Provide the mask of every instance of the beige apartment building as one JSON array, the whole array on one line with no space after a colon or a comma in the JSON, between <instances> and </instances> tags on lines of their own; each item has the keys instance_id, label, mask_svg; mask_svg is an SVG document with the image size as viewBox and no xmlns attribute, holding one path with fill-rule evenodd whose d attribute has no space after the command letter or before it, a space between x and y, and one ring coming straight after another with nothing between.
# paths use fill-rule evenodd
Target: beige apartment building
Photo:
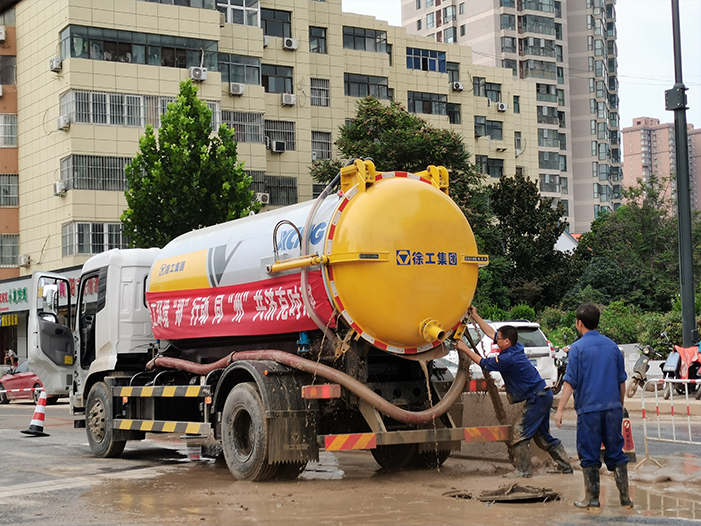
<instances>
[{"instance_id":1,"label":"beige apartment building","mask_svg":"<svg viewBox=\"0 0 701 526\"><path fill-rule=\"evenodd\" d=\"M560 200L565 207L571 232L585 232L601 211L612 210L620 206L620 165L618 119L618 98L615 0L402 0L403 25L409 33L425 36L440 42L464 45L472 47L474 63L504 68L515 77L529 82L537 98L538 141L529 143L529 147L538 151L538 170L530 175L539 180L542 195ZM472 87L476 94L484 88L476 80Z\"/></svg>"},{"instance_id":2,"label":"beige apartment building","mask_svg":"<svg viewBox=\"0 0 701 526\"><path fill-rule=\"evenodd\" d=\"M666 178L672 177L671 183L667 188L668 197L676 196L676 179L677 169L675 127L674 123L660 123L660 119L647 117L638 117L633 119L633 125L622 129L622 140L624 153L623 176L623 185L629 187L637 184L638 179L646 180L649 176L653 174ZM691 209L701 210L701 204L699 200L699 168L701 168L701 130L695 130L693 124L687 124L688 141L690 192Z\"/></svg>"},{"instance_id":3,"label":"beige apartment building","mask_svg":"<svg viewBox=\"0 0 701 526\"><path fill-rule=\"evenodd\" d=\"M341 1L225 0L62 0L56 1L22 0L0 18L4 38L0 47L0 315L8 317L0 327L0 346L21 348L31 290L28 277L33 271L65 269L73 273L93 254L124 245L119 218L126 205L124 167L135 155L146 125L158 126L168 103L176 98L181 80L196 79L200 96L212 109L214 126L224 123L235 129L239 156L252 176L254 191L271 207L311 199L318 191L308 173L312 160L334 157L338 129L354 114L359 96L374 95L386 102L396 100L435 126L454 129L463 135L465 146L488 176L488 182L519 171L536 178L538 171L538 133L536 93L532 85L513 76L510 70L475 64L471 48L440 43L370 17L341 12ZM489 94L474 95L471 82L479 78L489 85Z\"/></svg>"}]
</instances>

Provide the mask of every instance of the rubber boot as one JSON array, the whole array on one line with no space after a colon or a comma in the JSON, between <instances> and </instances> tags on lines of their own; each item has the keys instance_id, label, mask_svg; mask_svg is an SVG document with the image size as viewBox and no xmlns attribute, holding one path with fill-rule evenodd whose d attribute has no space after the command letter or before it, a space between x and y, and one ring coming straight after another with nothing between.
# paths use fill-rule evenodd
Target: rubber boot
<instances>
[{"instance_id":1,"label":"rubber boot","mask_svg":"<svg viewBox=\"0 0 701 526\"><path fill-rule=\"evenodd\" d=\"M614 477L616 485L620 494L620 500L621 506L630 508L633 507L633 502L630 498L629 493L628 472L627 467L627 463L618 464L614 469Z\"/></svg>"},{"instance_id":2,"label":"rubber boot","mask_svg":"<svg viewBox=\"0 0 701 526\"><path fill-rule=\"evenodd\" d=\"M569 458L561 442L558 445L550 449L548 452L551 457L557 465L558 470L553 472L557 473L568 474L573 474L573 469L569 461Z\"/></svg>"},{"instance_id":3,"label":"rubber boot","mask_svg":"<svg viewBox=\"0 0 701 526\"><path fill-rule=\"evenodd\" d=\"M599 496L600 490L599 466L588 466L582 468L585 488L585 500L573 502L575 507L582 508L600 508Z\"/></svg>"},{"instance_id":4,"label":"rubber boot","mask_svg":"<svg viewBox=\"0 0 701 526\"><path fill-rule=\"evenodd\" d=\"M510 455L512 458L513 465L517 469L503 476L507 478L531 478L530 468L531 460L530 440L524 440L511 447Z\"/></svg>"}]
</instances>

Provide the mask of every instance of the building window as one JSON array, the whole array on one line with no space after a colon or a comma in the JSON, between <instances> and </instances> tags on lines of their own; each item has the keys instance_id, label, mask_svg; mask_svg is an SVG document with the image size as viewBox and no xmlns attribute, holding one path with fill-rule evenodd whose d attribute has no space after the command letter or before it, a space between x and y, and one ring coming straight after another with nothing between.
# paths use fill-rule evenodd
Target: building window
<instances>
[{"instance_id":1,"label":"building window","mask_svg":"<svg viewBox=\"0 0 701 526\"><path fill-rule=\"evenodd\" d=\"M383 31L355 27L343 26L343 47L346 49L384 53L388 53L387 38L387 33Z\"/></svg>"},{"instance_id":2,"label":"building window","mask_svg":"<svg viewBox=\"0 0 701 526\"><path fill-rule=\"evenodd\" d=\"M558 133L558 139L560 147L560 150L565 150L567 149L566 144L566 134L562 133Z\"/></svg>"},{"instance_id":3,"label":"building window","mask_svg":"<svg viewBox=\"0 0 701 526\"><path fill-rule=\"evenodd\" d=\"M291 37L291 12L272 9L261 9L261 26L265 35L284 38L288 38Z\"/></svg>"},{"instance_id":4,"label":"building window","mask_svg":"<svg viewBox=\"0 0 701 526\"><path fill-rule=\"evenodd\" d=\"M514 146L515 150L520 151L522 147L522 135L520 131L516 131L515 133L514 131Z\"/></svg>"},{"instance_id":5,"label":"building window","mask_svg":"<svg viewBox=\"0 0 701 526\"><path fill-rule=\"evenodd\" d=\"M138 63L168 67L185 68L202 65L210 70L218 71L218 41L174 36L142 33L82 26L70 25L61 32L61 55L64 60L69 57L130 63Z\"/></svg>"},{"instance_id":6,"label":"building window","mask_svg":"<svg viewBox=\"0 0 701 526\"><path fill-rule=\"evenodd\" d=\"M549 129L538 129L538 145L541 147L555 148L559 148L559 134L557 130Z\"/></svg>"},{"instance_id":7,"label":"building window","mask_svg":"<svg viewBox=\"0 0 701 526\"><path fill-rule=\"evenodd\" d=\"M560 190L559 185L560 181L560 177L556 175L548 174L539 174L539 181L540 183L539 188L541 192L559 193Z\"/></svg>"},{"instance_id":8,"label":"building window","mask_svg":"<svg viewBox=\"0 0 701 526\"><path fill-rule=\"evenodd\" d=\"M476 155L475 158L475 165L479 173L484 174L488 173L487 172L488 166L488 157L486 156L480 155Z\"/></svg>"},{"instance_id":9,"label":"building window","mask_svg":"<svg viewBox=\"0 0 701 526\"><path fill-rule=\"evenodd\" d=\"M488 136L493 140L503 140L503 123L500 121L492 121L486 120L486 117L478 116L474 116L475 134L477 136Z\"/></svg>"},{"instance_id":10,"label":"building window","mask_svg":"<svg viewBox=\"0 0 701 526\"><path fill-rule=\"evenodd\" d=\"M502 159L497 159L487 158L487 169L486 174L493 178L500 178L503 176L504 162Z\"/></svg>"},{"instance_id":11,"label":"building window","mask_svg":"<svg viewBox=\"0 0 701 526\"><path fill-rule=\"evenodd\" d=\"M319 79L311 78L310 83L311 95L310 100L312 106L318 106L329 107L330 97L329 79Z\"/></svg>"},{"instance_id":12,"label":"building window","mask_svg":"<svg viewBox=\"0 0 701 526\"><path fill-rule=\"evenodd\" d=\"M18 174L0 174L0 208L15 207L19 207L18 186Z\"/></svg>"},{"instance_id":13,"label":"building window","mask_svg":"<svg viewBox=\"0 0 701 526\"><path fill-rule=\"evenodd\" d=\"M557 102L556 86L552 85L538 83L537 85L536 83L537 100L547 102Z\"/></svg>"},{"instance_id":14,"label":"building window","mask_svg":"<svg viewBox=\"0 0 701 526\"><path fill-rule=\"evenodd\" d=\"M596 178L599 176L598 163L599 162L592 162L592 175L595 179Z\"/></svg>"},{"instance_id":15,"label":"building window","mask_svg":"<svg viewBox=\"0 0 701 526\"><path fill-rule=\"evenodd\" d=\"M271 93L293 93L293 67L268 65L262 64L262 84L266 92Z\"/></svg>"},{"instance_id":16,"label":"building window","mask_svg":"<svg viewBox=\"0 0 701 526\"><path fill-rule=\"evenodd\" d=\"M234 129L234 141L244 143L264 143L264 113L248 113L232 111L222 111L222 121L230 129Z\"/></svg>"},{"instance_id":17,"label":"building window","mask_svg":"<svg viewBox=\"0 0 701 526\"><path fill-rule=\"evenodd\" d=\"M516 16L508 14L500 14L500 28L503 30L516 30Z\"/></svg>"},{"instance_id":18,"label":"building window","mask_svg":"<svg viewBox=\"0 0 701 526\"><path fill-rule=\"evenodd\" d=\"M435 27L435 13L428 13L426 16L426 25L427 29L431 29Z\"/></svg>"},{"instance_id":19,"label":"building window","mask_svg":"<svg viewBox=\"0 0 701 526\"><path fill-rule=\"evenodd\" d=\"M67 183L68 189L85 190L124 191L126 186L125 166L131 163L133 159L126 157L117 157L82 155L71 155L60 160L61 180Z\"/></svg>"},{"instance_id":20,"label":"building window","mask_svg":"<svg viewBox=\"0 0 701 526\"><path fill-rule=\"evenodd\" d=\"M63 257L81 254L98 254L111 249L118 248L127 248L127 243L123 236L121 223L106 223L72 222L62 226L62 253Z\"/></svg>"},{"instance_id":21,"label":"building window","mask_svg":"<svg viewBox=\"0 0 701 526\"><path fill-rule=\"evenodd\" d=\"M16 56L0 56L0 85L16 85Z\"/></svg>"},{"instance_id":22,"label":"building window","mask_svg":"<svg viewBox=\"0 0 701 526\"><path fill-rule=\"evenodd\" d=\"M481 77L473 77L473 96L484 97L486 96L486 79Z\"/></svg>"},{"instance_id":23,"label":"building window","mask_svg":"<svg viewBox=\"0 0 701 526\"><path fill-rule=\"evenodd\" d=\"M331 159L331 133L329 132L312 131L312 150L315 160Z\"/></svg>"},{"instance_id":24,"label":"building window","mask_svg":"<svg viewBox=\"0 0 701 526\"><path fill-rule=\"evenodd\" d=\"M518 74L518 63L516 60L510 59L503 59L502 62L502 67L506 69L511 69L514 76Z\"/></svg>"},{"instance_id":25,"label":"building window","mask_svg":"<svg viewBox=\"0 0 701 526\"><path fill-rule=\"evenodd\" d=\"M295 122L266 120L264 122L264 133L270 142L277 141L284 141L286 144L286 150L296 150L296 141Z\"/></svg>"},{"instance_id":26,"label":"building window","mask_svg":"<svg viewBox=\"0 0 701 526\"><path fill-rule=\"evenodd\" d=\"M565 104L565 93L563 89L558 89L556 90L557 98L557 102L559 106L564 106Z\"/></svg>"},{"instance_id":27,"label":"building window","mask_svg":"<svg viewBox=\"0 0 701 526\"><path fill-rule=\"evenodd\" d=\"M7 147L17 147L17 114L4 114L0 113L0 148Z\"/></svg>"},{"instance_id":28,"label":"building window","mask_svg":"<svg viewBox=\"0 0 701 526\"><path fill-rule=\"evenodd\" d=\"M566 172L567 170L567 159L566 155L560 154L559 157L559 168L561 172Z\"/></svg>"},{"instance_id":29,"label":"building window","mask_svg":"<svg viewBox=\"0 0 701 526\"><path fill-rule=\"evenodd\" d=\"M513 96L513 112L517 114L520 113L520 96Z\"/></svg>"},{"instance_id":30,"label":"building window","mask_svg":"<svg viewBox=\"0 0 701 526\"><path fill-rule=\"evenodd\" d=\"M388 88L388 78L382 77L344 73L344 91L346 96L359 97L373 96L379 99L388 100L393 100L393 89Z\"/></svg>"},{"instance_id":31,"label":"building window","mask_svg":"<svg viewBox=\"0 0 701 526\"><path fill-rule=\"evenodd\" d=\"M421 0L416 0L416 9L419 10L421 9Z\"/></svg>"},{"instance_id":32,"label":"building window","mask_svg":"<svg viewBox=\"0 0 701 526\"><path fill-rule=\"evenodd\" d=\"M447 115L447 96L442 94L425 93L409 91L408 94L408 111L412 113L425 114Z\"/></svg>"},{"instance_id":33,"label":"building window","mask_svg":"<svg viewBox=\"0 0 701 526\"><path fill-rule=\"evenodd\" d=\"M206 9L213 10L215 9L215 0L149 0L137 0L140 1L147 1L164 4L171 5L176 4L174 5L180 6ZM220 2L223 0L217 0ZM226 1L224 0L224 4Z\"/></svg>"},{"instance_id":34,"label":"building window","mask_svg":"<svg viewBox=\"0 0 701 526\"><path fill-rule=\"evenodd\" d=\"M556 56L556 60L559 62L563 62L563 46L561 45L556 45L555 48Z\"/></svg>"},{"instance_id":35,"label":"building window","mask_svg":"<svg viewBox=\"0 0 701 526\"><path fill-rule=\"evenodd\" d=\"M216 0L218 10L226 14L226 22L231 23L256 27L260 26L259 21L259 2L256 0L241 1L243 0Z\"/></svg>"},{"instance_id":36,"label":"building window","mask_svg":"<svg viewBox=\"0 0 701 526\"><path fill-rule=\"evenodd\" d=\"M0 234L0 267L14 267L18 265L19 243L19 234Z\"/></svg>"},{"instance_id":37,"label":"building window","mask_svg":"<svg viewBox=\"0 0 701 526\"><path fill-rule=\"evenodd\" d=\"M421 31L422 29L422 20L420 17L416 22L416 29L417 31Z\"/></svg>"},{"instance_id":38,"label":"building window","mask_svg":"<svg viewBox=\"0 0 701 526\"><path fill-rule=\"evenodd\" d=\"M265 191L270 194L270 203L273 205L290 205L298 202L297 177L271 176L265 175Z\"/></svg>"},{"instance_id":39,"label":"building window","mask_svg":"<svg viewBox=\"0 0 701 526\"><path fill-rule=\"evenodd\" d=\"M426 0L426 7L433 7L435 3L434 0ZM439 1L440 3L440 0Z\"/></svg>"},{"instance_id":40,"label":"building window","mask_svg":"<svg viewBox=\"0 0 701 526\"><path fill-rule=\"evenodd\" d=\"M489 83L488 81L485 85L485 94L487 98L494 102L501 102L501 84Z\"/></svg>"},{"instance_id":41,"label":"building window","mask_svg":"<svg viewBox=\"0 0 701 526\"><path fill-rule=\"evenodd\" d=\"M545 151L543 152L538 152L539 162L539 169L560 170L559 153Z\"/></svg>"},{"instance_id":42,"label":"building window","mask_svg":"<svg viewBox=\"0 0 701 526\"><path fill-rule=\"evenodd\" d=\"M457 28L453 27L452 28L448 28L444 30L444 42L447 43L452 43L456 41L457 39Z\"/></svg>"},{"instance_id":43,"label":"building window","mask_svg":"<svg viewBox=\"0 0 701 526\"><path fill-rule=\"evenodd\" d=\"M450 124L461 124L461 104L449 103L447 105L447 110Z\"/></svg>"},{"instance_id":44,"label":"building window","mask_svg":"<svg viewBox=\"0 0 701 526\"><path fill-rule=\"evenodd\" d=\"M557 108L544 106L537 106L537 122L541 124L552 124L554 125L558 124L558 115Z\"/></svg>"},{"instance_id":45,"label":"building window","mask_svg":"<svg viewBox=\"0 0 701 526\"><path fill-rule=\"evenodd\" d=\"M446 73L446 63L445 52L435 51L423 49L407 47L407 68L426 71L436 71L442 73Z\"/></svg>"},{"instance_id":46,"label":"building window","mask_svg":"<svg viewBox=\"0 0 701 526\"><path fill-rule=\"evenodd\" d=\"M549 35L555 35L555 24L554 19L550 18L533 15L525 15L521 18L523 26L523 31ZM502 15L503 18L506 15Z\"/></svg>"},{"instance_id":47,"label":"building window","mask_svg":"<svg viewBox=\"0 0 701 526\"><path fill-rule=\"evenodd\" d=\"M448 75L448 79L450 83L459 82L460 78L459 71L459 63L451 62L447 62L446 68Z\"/></svg>"},{"instance_id":48,"label":"building window","mask_svg":"<svg viewBox=\"0 0 701 526\"><path fill-rule=\"evenodd\" d=\"M218 56L222 82L234 82L252 85L261 85L261 58L221 53Z\"/></svg>"},{"instance_id":49,"label":"building window","mask_svg":"<svg viewBox=\"0 0 701 526\"><path fill-rule=\"evenodd\" d=\"M325 54L327 53L326 38L326 28L309 26L309 44L311 53L318 53Z\"/></svg>"},{"instance_id":50,"label":"building window","mask_svg":"<svg viewBox=\"0 0 701 526\"><path fill-rule=\"evenodd\" d=\"M443 23L447 24L448 23L456 19L456 6L452 5L443 8Z\"/></svg>"},{"instance_id":51,"label":"building window","mask_svg":"<svg viewBox=\"0 0 701 526\"><path fill-rule=\"evenodd\" d=\"M465 2L463 2L459 4L459 14L461 15L465 13Z\"/></svg>"},{"instance_id":52,"label":"building window","mask_svg":"<svg viewBox=\"0 0 701 526\"><path fill-rule=\"evenodd\" d=\"M465 24L464 24L460 26L460 37L465 36L466 32L466 28Z\"/></svg>"},{"instance_id":53,"label":"building window","mask_svg":"<svg viewBox=\"0 0 701 526\"><path fill-rule=\"evenodd\" d=\"M501 38L501 48L502 52L515 53L517 52L517 41L515 37L509 37L505 36Z\"/></svg>"}]
</instances>

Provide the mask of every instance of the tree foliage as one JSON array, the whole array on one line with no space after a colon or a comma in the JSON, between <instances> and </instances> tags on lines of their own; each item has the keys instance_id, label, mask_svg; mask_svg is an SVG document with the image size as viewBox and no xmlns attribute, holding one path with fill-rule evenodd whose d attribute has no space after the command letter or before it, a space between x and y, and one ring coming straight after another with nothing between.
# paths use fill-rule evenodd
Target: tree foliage
<instances>
[{"instance_id":1,"label":"tree foliage","mask_svg":"<svg viewBox=\"0 0 701 526\"><path fill-rule=\"evenodd\" d=\"M134 247L162 247L172 239L186 232L245 216L252 210L258 210L261 206L253 202L254 193L250 190L251 178L245 174L242 163L237 161L237 144L234 140L234 132L222 124L216 135L212 135L212 112L204 101L197 98L197 89L190 79L181 83L177 100L169 105L157 134L149 124L140 142L139 152L126 169L127 189L125 193L128 206L121 218L125 235Z\"/></svg>"}]
</instances>

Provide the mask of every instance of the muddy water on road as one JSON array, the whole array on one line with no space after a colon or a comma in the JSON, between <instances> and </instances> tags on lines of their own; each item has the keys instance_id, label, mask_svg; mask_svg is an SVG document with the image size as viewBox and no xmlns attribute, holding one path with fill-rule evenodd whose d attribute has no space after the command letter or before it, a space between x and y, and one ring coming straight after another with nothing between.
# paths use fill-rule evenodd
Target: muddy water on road
<instances>
[{"instance_id":1,"label":"muddy water on road","mask_svg":"<svg viewBox=\"0 0 701 526\"><path fill-rule=\"evenodd\" d=\"M235 481L224 464L201 461L188 462L175 472L143 481L117 480L97 486L82 495L85 500L101 508L101 512L120 515L125 522L171 524L240 524L306 526L311 524L328 525L466 525L513 525L589 523L594 512L578 511L571 503L584 495L581 472L570 475L540 475L519 482L529 485L553 488L562 494L562 500L544 503L484 504L475 499L454 498L455 494L475 497L484 490L495 490L507 482L498 475L506 470L504 465L450 458L440 471L386 473L378 468L370 454L363 452L333 454L322 452L320 463L311 463L298 481L279 483L256 483ZM631 475L631 491L637 507L631 511L618 506L618 494L612 477L602 474L602 510L596 513L596 523L607 517L614 523L630 516L701 519L701 482L690 480L698 475L699 459L675 458L664 469L676 474L686 471L692 475L685 482L670 480L655 482L636 481L637 474ZM642 467L645 476L657 470L647 466Z\"/></svg>"}]
</instances>

